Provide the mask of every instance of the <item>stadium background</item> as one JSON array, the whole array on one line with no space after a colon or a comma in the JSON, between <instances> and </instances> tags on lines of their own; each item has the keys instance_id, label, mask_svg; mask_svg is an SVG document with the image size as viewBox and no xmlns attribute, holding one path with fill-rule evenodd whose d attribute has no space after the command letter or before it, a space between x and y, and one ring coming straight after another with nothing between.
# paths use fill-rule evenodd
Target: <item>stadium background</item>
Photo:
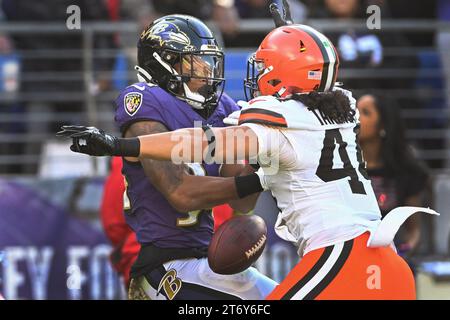
<instances>
[{"instance_id":1,"label":"stadium background","mask_svg":"<svg viewBox=\"0 0 450 320\"><path fill-rule=\"evenodd\" d=\"M242 81L245 75L247 57L274 26L267 11L268 0L164 0L92 0L88 1L44 0L37 1L1 0L0 28L0 292L8 299L122 299L126 297L120 281L109 265L110 246L99 221L99 212L103 183L109 167L108 158L94 159L70 153L67 144L54 138L59 125L68 123L93 125L117 133L113 123L113 101L120 90L135 81L135 45L142 26L159 16L176 12L194 15L208 22L225 48L226 92L236 100L243 99ZM309 24L319 29L332 39L340 49L341 67L338 80L357 93L376 92L388 97L399 107L407 128L407 137L418 157L426 162L432 172L433 182L427 193L427 204L442 214L437 218L423 217L421 224L422 236L420 245L414 256L419 298L450 298L449 238L450 222L450 156L448 123L450 106L450 0L429 1L379 0L368 1L346 0L338 1L290 0L295 22ZM259 201L254 213L264 216L269 229L269 243L256 266L279 282L297 261L294 248L276 237L272 230L277 210L267 193ZM379 6L381 13L381 30L369 30L366 23L371 14L365 11L372 4ZM78 5L81 15L81 28L70 29L68 19L74 11L67 10L70 5ZM330 11L331 1L342 9L342 13ZM346 15L345 8L354 5L360 8Z\"/></svg>"}]
</instances>

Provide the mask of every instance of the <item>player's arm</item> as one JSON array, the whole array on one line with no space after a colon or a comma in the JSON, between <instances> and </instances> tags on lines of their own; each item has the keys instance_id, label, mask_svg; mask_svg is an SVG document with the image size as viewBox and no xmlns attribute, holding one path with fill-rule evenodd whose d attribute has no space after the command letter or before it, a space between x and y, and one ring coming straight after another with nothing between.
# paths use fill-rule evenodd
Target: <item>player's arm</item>
<instances>
[{"instance_id":1,"label":"player's arm","mask_svg":"<svg viewBox=\"0 0 450 320\"><path fill-rule=\"evenodd\" d=\"M155 187L162 193L173 207L181 212L186 212L199 209L210 208L217 205L238 200L243 193L237 189L236 181L234 177L227 178L195 176L188 174L186 166L182 164L178 165L174 164L163 157L156 157L159 159L152 159L141 155L137 158L127 157L127 161L140 161L147 176ZM132 124L126 132L125 137L130 138L141 136L151 137L156 136L170 137L172 135L163 124L155 121L142 121ZM158 139L162 144L158 143L154 148L163 147L164 143L170 143L164 139ZM156 143L152 140L143 143Z\"/></svg>"},{"instance_id":2,"label":"player's arm","mask_svg":"<svg viewBox=\"0 0 450 320\"><path fill-rule=\"evenodd\" d=\"M73 143L70 148L74 152L87 154L93 156L114 156L148 158L155 160L164 160L182 163L212 161L216 163L235 163L240 160L249 160L254 161L258 155L258 147L261 139L249 126L235 126L223 128L210 128L206 130L202 128L193 128L181 129L169 132L154 131L150 134L141 134L136 137L119 138L108 134L94 127L74 126L63 126L61 131L56 136L72 138ZM269 150L265 140L264 150Z\"/></svg>"},{"instance_id":3,"label":"player's arm","mask_svg":"<svg viewBox=\"0 0 450 320\"><path fill-rule=\"evenodd\" d=\"M201 128L196 128L182 129L171 132L138 136L137 140L121 141L125 144L124 148L130 147L130 149L125 151L133 152L141 157L151 158L157 160L181 160L185 162L189 162L208 161L208 155L212 156L214 161L218 163L231 163L240 160L247 160L256 158L258 151L258 139L255 133L247 126L233 126L222 128L210 128L207 133Z\"/></svg>"},{"instance_id":4,"label":"player's arm","mask_svg":"<svg viewBox=\"0 0 450 320\"><path fill-rule=\"evenodd\" d=\"M221 168L220 173L222 177L229 177L242 176L249 175L255 172L255 169L249 165L243 164L224 164ZM238 200L233 200L228 203L235 211L243 213L247 213L252 210L255 206L260 193L258 192Z\"/></svg>"},{"instance_id":5,"label":"player's arm","mask_svg":"<svg viewBox=\"0 0 450 320\"><path fill-rule=\"evenodd\" d=\"M185 170L175 166L167 160L173 160L171 156L175 146L179 149L178 156L185 162L201 162L204 156L202 151L212 147L201 128L185 129L170 132L158 122L152 121L147 121L147 127L138 121L130 127L125 138L114 137L94 127L74 126L63 126L56 136L71 138L73 142L69 149L75 152L96 156L112 155L125 157L132 161L137 159L150 158L152 161L145 165L146 171L155 186L177 210L184 212L208 208L242 198L263 190L260 176L256 173L244 176L224 178L220 177L205 177L188 175ZM223 159L231 157L230 161L252 157L256 158L258 141L254 132L249 127L230 127L226 128L214 128L210 130L223 139L217 146L214 156ZM200 134L200 143L197 145L190 140L187 145L183 144L183 139L188 139ZM197 148L200 147L200 157L190 156L189 148ZM229 142L238 147L225 148ZM181 142L174 139L174 134L182 140ZM154 160L165 161L165 165Z\"/></svg>"}]
</instances>

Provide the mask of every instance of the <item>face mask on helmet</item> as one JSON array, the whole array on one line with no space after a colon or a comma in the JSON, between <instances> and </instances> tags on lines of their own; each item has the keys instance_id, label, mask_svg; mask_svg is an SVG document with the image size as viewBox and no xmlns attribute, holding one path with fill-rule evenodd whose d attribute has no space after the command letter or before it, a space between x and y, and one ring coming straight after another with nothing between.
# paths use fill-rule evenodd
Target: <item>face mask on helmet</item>
<instances>
[{"instance_id":1,"label":"face mask on helmet","mask_svg":"<svg viewBox=\"0 0 450 320\"><path fill-rule=\"evenodd\" d=\"M217 43L212 33L204 23L193 17L182 15L170 15L157 20L142 32L138 47L138 62L140 66L136 67L139 80L154 83L178 98L188 103L197 110L216 104L222 94L224 85L224 56Z\"/></svg>"},{"instance_id":2,"label":"face mask on helmet","mask_svg":"<svg viewBox=\"0 0 450 320\"><path fill-rule=\"evenodd\" d=\"M247 62L247 73L246 78L244 81L244 91L246 99L250 100L260 95L260 91L258 85L258 80L263 76L270 72L273 68L270 66L266 67L263 61L257 59L254 52L250 57Z\"/></svg>"},{"instance_id":3,"label":"face mask on helmet","mask_svg":"<svg viewBox=\"0 0 450 320\"><path fill-rule=\"evenodd\" d=\"M161 72L166 74L167 83L153 79L150 73L143 68L138 66L135 68L138 72L138 78L140 81L153 82L163 87L174 95L188 103L195 108L202 109L207 105L211 103L215 103L220 97L223 92L224 84L224 57L222 52L218 51L198 51L186 53L182 53L174 51L166 50L161 55L156 52L153 53L154 60L160 65L160 69L165 69Z\"/></svg>"},{"instance_id":4,"label":"face mask on helmet","mask_svg":"<svg viewBox=\"0 0 450 320\"><path fill-rule=\"evenodd\" d=\"M197 53L181 54L181 63L175 65L175 69L179 69L179 73L182 79L181 98L184 99L194 107L202 107L205 103L209 103L217 99L217 95L220 96L223 90L224 74L223 61L224 63L223 55L222 53L213 51L209 52L206 51L201 53Z\"/></svg>"}]
</instances>

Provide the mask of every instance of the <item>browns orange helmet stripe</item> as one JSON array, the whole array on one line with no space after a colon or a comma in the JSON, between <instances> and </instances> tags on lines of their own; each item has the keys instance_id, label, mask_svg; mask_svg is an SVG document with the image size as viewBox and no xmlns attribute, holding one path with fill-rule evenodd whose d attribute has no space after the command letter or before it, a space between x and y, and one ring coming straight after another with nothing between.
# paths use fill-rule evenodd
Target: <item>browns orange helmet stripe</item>
<instances>
[{"instance_id":1,"label":"browns orange helmet stripe","mask_svg":"<svg viewBox=\"0 0 450 320\"><path fill-rule=\"evenodd\" d=\"M247 64L247 77L244 83L246 88L250 89L251 97L270 95L285 98L292 94L306 93L314 91L324 92L332 89L336 80L339 60L333 44L325 35L306 25L294 24L280 27L270 32L261 43L258 49Z\"/></svg>"},{"instance_id":2,"label":"browns orange helmet stripe","mask_svg":"<svg viewBox=\"0 0 450 320\"><path fill-rule=\"evenodd\" d=\"M335 74L337 70L336 58L337 56L334 47L329 47L329 51L323 42L329 40L325 39L321 39L321 34L312 28L304 25L298 25L298 28L305 32L312 38L319 48L322 54L323 60L324 61L322 73L322 77L320 85L318 91L325 91L329 90L332 86L335 78Z\"/></svg>"},{"instance_id":3,"label":"browns orange helmet stripe","mask_svg":"<svg viewBox=\"0 0 450 320\"><path fill-rule=\"evenodd\" d=\"M324 63L322 69L322 76L320 84L318 91L324 91L326 83L326 80L328 76L328 68L330 61L328 54L325 47L316 34L315 34L310 30L301 26L299 26L300 29L310 36L319 48L322 54L322 56Z\"/></svg>"}]
</instances>

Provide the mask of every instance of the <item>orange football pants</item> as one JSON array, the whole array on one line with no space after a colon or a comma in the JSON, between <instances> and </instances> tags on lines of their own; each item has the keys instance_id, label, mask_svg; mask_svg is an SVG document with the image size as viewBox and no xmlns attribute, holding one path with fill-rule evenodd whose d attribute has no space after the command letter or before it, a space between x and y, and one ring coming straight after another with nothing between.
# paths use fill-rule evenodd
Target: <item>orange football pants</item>
<instances>
[{"instance_id":1,"label":"orange football pants","mask_svg":"<svg viewBox=\"0 0 450 320\"><path fill-rule=\"evenodd\" d=\"M307 300L355 300L402 299L407 300L416 298L414 277L411 270L405 261L390 247L368 248L367 243L370 233L365 233L358 237L342 243L308 252L287 276L266 299L271 300L286 300L293 299L298 300L302 299Z\"/></svg>"}]
</instances>

